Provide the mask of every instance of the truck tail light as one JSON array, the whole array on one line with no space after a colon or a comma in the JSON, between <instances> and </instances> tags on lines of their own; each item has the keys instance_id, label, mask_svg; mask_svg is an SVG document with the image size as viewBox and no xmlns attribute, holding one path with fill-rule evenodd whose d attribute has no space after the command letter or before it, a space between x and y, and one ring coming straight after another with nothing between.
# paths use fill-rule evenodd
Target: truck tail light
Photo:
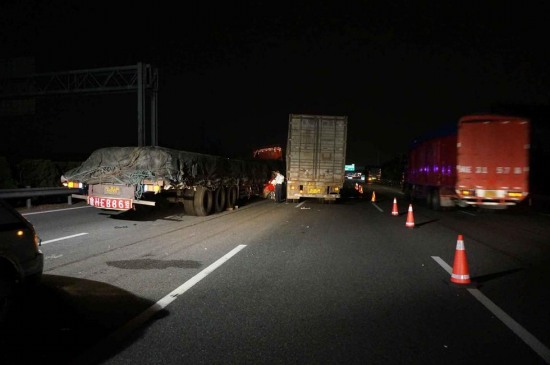
<instances>
[{"instance_id":1,"label":"truck tail light","mask_svg":"<svg viewBox=\"0 0 550 365\"><path fill-rule=\"evenodd\" d=\"M158 185L146 184L143 186L144 192L154 192L155 194L160 192L160 186Z\"/></svg>"},{"instance_id":2,"label":"truck tail light","mask_svg":"<svg viewBox=\"0 0 550 365\"><path fill-rule=\"evenodd\" d=\"M84 184L78 181L68 181L64 183L63 184L63 185L69 188L77 188L82 189Z\"/></svg>"},{"instance_id":3,"label":"truck tail light","mask_svg":"<svg viewBox=\"0 0 550 365\"><path fill-rule=\"evenodd\" d=\"M521 192L508 192L508 196L511 198L521 198L523 195L523 193Z\"/></svg>"}]
</instances>

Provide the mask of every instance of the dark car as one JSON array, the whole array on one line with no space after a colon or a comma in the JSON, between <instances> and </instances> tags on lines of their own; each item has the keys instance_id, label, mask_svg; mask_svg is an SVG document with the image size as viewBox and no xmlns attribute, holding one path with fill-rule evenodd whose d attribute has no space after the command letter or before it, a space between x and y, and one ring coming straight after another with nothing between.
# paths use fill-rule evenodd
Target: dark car
<instances>
[{"instance_id":1,"label":"dark car","mask_svg":"<svg viewBox=\"0 0 550 365\"><path fill-rule=\"evenodd\" d=\"M0 323L5 321L16 300L18 289L28 285L34 285L39 282L43 272L43 268L44 260L43 255L39 248L40 244L40 239L31 223L17 211L6 202L0 199Z\"/></svg>"}]
</instances>

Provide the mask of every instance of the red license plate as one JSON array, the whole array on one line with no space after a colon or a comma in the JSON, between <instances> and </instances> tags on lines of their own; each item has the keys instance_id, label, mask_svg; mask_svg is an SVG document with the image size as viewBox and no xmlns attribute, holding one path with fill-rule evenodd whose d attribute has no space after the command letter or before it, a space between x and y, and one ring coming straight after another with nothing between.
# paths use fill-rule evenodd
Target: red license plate
<instances>
[{"instance_id":1,"label":"red license plate","mask_svg":"<svg viewBox=\"0 0 550 365\"><path fill-rule=\"evenodd\" d=\"M101 197L89 196L88 199L88 204L95 207L107 209L122 210L128 210L132 208L132 199L114 198Z\"/></svg>"}]
</instances>

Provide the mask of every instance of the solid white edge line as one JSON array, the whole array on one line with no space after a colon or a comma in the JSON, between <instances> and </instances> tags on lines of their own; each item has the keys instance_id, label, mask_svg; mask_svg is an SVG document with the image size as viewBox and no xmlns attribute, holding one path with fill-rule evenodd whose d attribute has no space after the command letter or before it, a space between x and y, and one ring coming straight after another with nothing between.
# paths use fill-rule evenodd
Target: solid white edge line
<instances>
[{"instance_id":1,"label":"solid white edge line","mask_svg":"<svg viewBox=\"0 0 550 365\"><path fill-rule=\"evenodd\" d=\"M376 203L372 202L372 205L376 207L380 212L383 212L383 209L379 207Z\"/></svg>"},{"instance_id":2,"label":"solid white edge line","mask_svg":"<svg viewBox=\"0 0 550 365\"><path fill-rule=\"evenodd\" d=\"M541 357L550 365L550 349L548 348L534 336L489 299L477 289L467 288L467 290L498 318L519 337L528 345Z\"/></svg>"},{"instance_id":3,"label":"solid white edge line","mask_svg":"<svg viewBox=\"0 0 550 365\"><path fill-rule=\"evenodd\" d=\"M89 233L78 233L80 234L76 234L68 236L58 238L45 241L41 241L40 245L42 245L54 242L68 239L84 235L86 235Z\"/></svg>"},{"instance_id":4,"label":"solid white edge line","mask_svg":"<svg viewBox=\"0 0 550 365\"><path fill-rule=\"evenodd\" d=\"M55 212L59 212L68 210L81 209L85 208L89 208L93 207L88 205L86 206L60 209L43 211L36 212L22 213L23 216L39 214Z\"/></svg>"},{"instance_id":5,"label":"solid white edge line","mask_svg":"<svg viewBox=\"0 0 550 365\"><path fill-rule=\"evenodd\" d=\"M498 318L513 332L538 354L538 355L544 359L546 363L550 364L550 349L547 347L500 308L495 304L480 291L478 289L466 288L472 295L492 313ZM431 256L434 260L444 268L448 272L452 275L452 268L444 261L439 257L435 256Z\"/></svg>"},{"instance_id":6,"label":"solid white edge line","mask_svg":"<svg viewBox=\"0 0 550 365\"><path fill-rule=\"evenodd\" d=\"M433 259L441 266L451 275L452 275L452 267L450 266L443 260L440 257L436 256L431 256L432 258Z\"/></svg>"}]
</instances>

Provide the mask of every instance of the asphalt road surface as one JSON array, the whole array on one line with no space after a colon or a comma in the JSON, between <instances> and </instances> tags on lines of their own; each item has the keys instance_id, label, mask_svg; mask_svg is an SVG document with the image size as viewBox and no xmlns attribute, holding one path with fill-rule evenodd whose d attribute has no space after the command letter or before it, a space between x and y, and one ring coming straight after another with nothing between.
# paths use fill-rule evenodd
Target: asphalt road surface
<instances>
[{"instance_id":1,"label":"asphalt road surface","mask_svg":"<svg viewBox=\"0 0 550 365\"><path fill-rule=\"evenodd\" d=\"M550 217L524 208L496 212L465 209L437 212L412 202L414 228L406 227L409 203L396 190L368 185L363 194L331 205L313 201L277 204L269 200L251 201L235 210L205 217L186 216L181 208L115 214L80 205L59 209L25 212L42 238L46 269L41 285L22 294L20 305L8 324L0 330L1 364L55 363L60 364L466 364L550 364ZM463 235L470 285L450 282L459 235ZM398 204L398 216L391 215L394 196ZM376 201L370 201L374 189Z\"/></svg>"}]
</instances>

